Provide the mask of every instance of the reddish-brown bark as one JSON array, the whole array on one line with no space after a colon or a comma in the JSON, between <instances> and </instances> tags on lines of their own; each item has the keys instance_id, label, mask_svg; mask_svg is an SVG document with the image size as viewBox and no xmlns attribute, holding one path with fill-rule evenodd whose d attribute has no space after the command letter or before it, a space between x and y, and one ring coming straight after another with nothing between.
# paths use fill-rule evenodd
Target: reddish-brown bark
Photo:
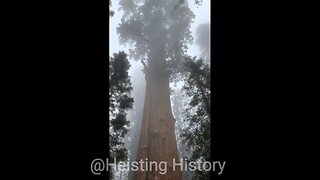
<instances>
[{"instance_id":1,"label":"reddish-brown bark","mask_svg":"<svg viewBox=\"0 0 320 180\"><path fill-rule=\"evenodd\" d=\"M182 180L182 172L177 170L173 171L172 163L174 158L178 163L179 159L174 127L175 125L175 121L173 117L171 109L170 96L169 79L167 75L163 75L163 71L161 71L160 64L159 63L150 64L146 73L146 90L144 108L141 131L137 157L137 161L149 159L147 161L156 161L158 165L162 161L167 161L167 172L162 175L159 170L155 172L148 168L148 171L137 171L133 173L133 180Z\"/></svg>"}]
</instances>

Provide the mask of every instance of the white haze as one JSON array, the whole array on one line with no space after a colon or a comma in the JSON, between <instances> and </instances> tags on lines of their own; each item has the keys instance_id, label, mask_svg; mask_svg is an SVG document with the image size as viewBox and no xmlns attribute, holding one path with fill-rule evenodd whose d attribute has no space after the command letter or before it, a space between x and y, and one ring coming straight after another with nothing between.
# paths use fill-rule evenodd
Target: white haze
<instances>
[{"instance_id":1,"label":"white haze","mask_svg":"<svg viewBox=\"0 0 320 180\"><path fill-rule=\"evenodd\" d=\"M135 155L137 151L139 135L142 117L144 101L146 84L144 75L142 71L143 67L140 61L134 61L133 59L129 59L131 66L129 70L129 74L131 77L131 81L133 86L132 97L134 98L134 102L133 109L128 112L128 119L131 123L131 127L126 141L126 145L129 150L129 156L130 160L135 159ZM191 25L191 35L194 37L193 44L188 46L187 54L192 56L203 57L203 50L209 48L202 45L207 43L202 40L210 35L204 35L198 39L197 33L197 29L201 24L205 24L210 23L210 1L206 0L203 0L202 5L199 6L195 4L194 0L188 0L189 7L193 12L196 16L193 23ZM109 56L113 56L113 53L117 53L120 51L124 51L129 54L129 46L123 46L119 44L119 36L116 29L119 25L124 11L118 11L119 7L119 0L112 0L112 10L115 11L115 15L109 18L110 28L109 35L110 39L109 46ZM173 90L178 91L183 85L182 83L178 83L177 87L174 87L172 82L170 85ZM174 112L174 116L181 113L182 112ZM201 38L201 43L195 42L200 40ZM128 178L123 176L123 180Z\"/></svg>"}]
</instances>

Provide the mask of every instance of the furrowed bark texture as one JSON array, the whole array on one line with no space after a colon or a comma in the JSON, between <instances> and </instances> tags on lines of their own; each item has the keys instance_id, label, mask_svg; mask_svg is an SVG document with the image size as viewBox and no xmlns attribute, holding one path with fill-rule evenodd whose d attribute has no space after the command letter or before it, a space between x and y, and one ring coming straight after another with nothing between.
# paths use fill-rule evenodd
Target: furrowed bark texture
<instances>
[{"instance_id":1,"label":"furrowed bark texture","mask_svg":"<svg viewBox=\"0 0 320 180\"><path fill-rule=\"evenodd\" d=\"M137 159L138 163L141 159L145 162L157 161L157 172L154 166L148 167L147 171L143 166L144 172L140 169L133 173L133 180L182 180L182 174L180 170L180 166L176 166L176 171L173 171L173 158L176 162L180 162L175 134L175 121L171 109L170 97L169 76L165 74L165 71L163 67L164 61L161 61L162 57L158 55L163 53L158 51L153 57L154 61L150 61L148 69L146 72L146 90L144 108L141 131L140 135ZM167 162L167 171L164 175L160 174L159 164L162 160Z\"/></svg>"}]
</instances>

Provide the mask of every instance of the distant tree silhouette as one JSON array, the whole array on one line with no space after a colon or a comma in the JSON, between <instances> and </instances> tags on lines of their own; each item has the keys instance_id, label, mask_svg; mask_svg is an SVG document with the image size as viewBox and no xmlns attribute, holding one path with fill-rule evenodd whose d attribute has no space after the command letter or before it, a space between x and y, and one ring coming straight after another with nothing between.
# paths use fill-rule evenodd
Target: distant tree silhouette
<instances>
[{"instance_id":1,"label":"distant tree silhouette","mask_svg":"<svg viewBox=\"0 0 320 180\"><path fill-rule=\"evenodd\" d=\"M204 63L202 59L199 59L188 57L186 61L185 68L184 77L185 83L183 87L185 94L190 100L188 107L184 111L185 122L189 125L184 129L182 130L181 137L183 140L191 150L191 154L190 161L205 161L203 160L210 161L210 131L211 123L210 100L210 69L209 65ZM192 179L210 179L210 173L205 171L196 171Z\"/></svg>"},{"instance_id":2,"label":"distant tree silhouette","mask_svg":"<svg viewBox=\"0 0 320 180\"><path fill-rule=\"evenodd\" d=\"M115 157L118 162L126 160L128 155L127 149L124 146L124 140L125 136L128 132L129 122L126 118L127 113L126 111L132 108L134 102L130 95L132 87L128 73L130 66L127 56L124 52L114 53L114 57L110 57L109 62L109 124L109 157L112 161Z\"/></svg>"}]
</instances>

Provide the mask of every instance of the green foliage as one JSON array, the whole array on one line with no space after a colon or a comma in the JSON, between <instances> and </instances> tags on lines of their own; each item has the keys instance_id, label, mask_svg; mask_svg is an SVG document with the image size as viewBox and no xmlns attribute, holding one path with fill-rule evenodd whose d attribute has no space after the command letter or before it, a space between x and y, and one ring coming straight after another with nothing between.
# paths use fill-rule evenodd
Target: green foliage
<instances>
[{"instance_id":1,"label":"green foliage","mask_svg":"<svg viewBox=\"0 0 320 180\"><path fill-rule=\"evenodd\" d=\"M196 161L200 160L201 161L205 160L208 161L210 160L210 107L210 69L208 64L204 64L202 59L197 60L194 56L194 58L188 57L186 60L184 76L185 81L185 85L183 86L183 90L186 96L190 99L188 107L184 110L185 122L188 124L187 127L182 130L181 137L183 140L191 150L191 155L190 160ZM196 171L194 175L194 179L209 179L209 173L202 171Z\"/></svg>"},{"instance_id":2,"label":"green foliage","mask_svg":"<svg viewBox=\"0 0 320 180\"><path fill-rule=\"evenodd\" d=\"M123 51L118 53L114 54L114 58L110 57L109 62L109 128L109 151L110 159L116 158L118 162L121 161L126 160L128 155L127 150L124 146L124 138L128 132L129 122L126 118L127 113L126 112L127 110L132 108L134 102L130 95L132 89L133 89L130 81L130 77L128 73L130 66L127 56Z\"/></svg>"},{"instance_id":3,"label":"green foliage","mask_svg":"<svg viewBox=\"0 0 320 180\"><path fill-rule=\"evenodd\" d=\"M120 38L120 44L129 44L130 48L129 52L131 57L136 60L140 60L147 59L149 65L152 61L164 61L163 73L173 76L177 73L177 68L182 62L184 54L187 52L188 47L187 45L192 43L193 39L191 32L191 24L195 17L194 13L190 10L184 2L180 0L148 0L141 3L141 0L120 0L119 4L124 12L121 22L117 28L117 32Z\"/></svg>"}]
</instances>

